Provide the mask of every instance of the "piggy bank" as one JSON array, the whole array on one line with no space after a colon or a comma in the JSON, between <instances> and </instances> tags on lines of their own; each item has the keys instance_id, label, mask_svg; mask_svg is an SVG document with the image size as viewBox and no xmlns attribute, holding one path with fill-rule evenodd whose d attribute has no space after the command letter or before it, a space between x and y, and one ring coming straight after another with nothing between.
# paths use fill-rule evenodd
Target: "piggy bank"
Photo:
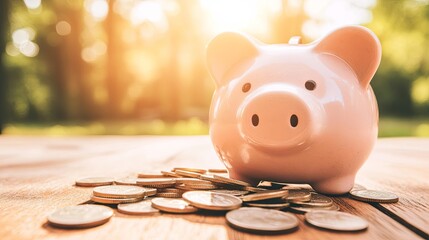
<instances>
[{"instance_id":1,"label":"piggy bank","mask_svg":"<svg viewBox=\"0 0 429 240\"><path fill-rule=\"evenodd\" d=\"M221 33L210 42L207 48L207 63L211 74L216 83L216 88L212 100L210 112L210 136L217 155L228 169L230 177L256 184L261 180L294 183L309 183L316 191L327 194L342 194L348 192L354 184L355 175L368 157L377 138L378 130L378 107L370 82L379 65L381 57L381 46L376 36L366 28L358 26L348 26L336 30L315 42L308 44L300 44L300 37L294 37L286 44L266 45L244 34L231 32Z\"/></svg>"}]
</instances>

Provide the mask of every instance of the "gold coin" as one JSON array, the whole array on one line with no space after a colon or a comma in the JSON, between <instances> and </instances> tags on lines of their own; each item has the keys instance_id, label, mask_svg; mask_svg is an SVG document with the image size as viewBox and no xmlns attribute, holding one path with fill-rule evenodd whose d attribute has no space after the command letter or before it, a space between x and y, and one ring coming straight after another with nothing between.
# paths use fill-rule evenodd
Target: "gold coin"
<instances>
[{"instance_id":1,"label":"gold coin","mask_svg":"<svg viewBox=\"0 0 429 240\"><path fill-rule=\"evenodd\" d=\"M152 199L152 206L162 211L174 213L189 213L196 212L198 209L192 206L186 201L182 199L162 198L156 198Z\"/></svg>"},{"instance_id":2,"label":"gold coin","mask_svg":"<svg viewBox=\"0 0 429 240\"><path fill-rule=\"evenodd\" d=\"M113 212L111 208L105 206L90 204L83 204L85 205L70 206L56 210L56 211L48 216L48 222L52 225L56 227L69 228L84 228L97 226L106 223L113 216Z\"/></svg>"},{"instance_id":3,"label":"gold coin","mask_svg":"<svg viewBox=\"0 0 429 240\"><path fill-rule=\"evenodd\" d=\"M289 190L289 195L286 197L284 197L284 200L288 202L307 202L311 200L311 192L307 190L303 190L291 189L293 190Z\"/></svg>"},{"instance_id":4,"label":"gold coin","mask_svg":"<svg viewBox=\"0 0 429 240\"><path fill-rule=\"evenodd\" d=\"M117 185L137 185L137 180L139 180L139 178L131 178L130 177L126 178L117 179L113 182Z\"/></svg>"},{"instance_id":5,"label":"gold coin","mask_svg":"<svg viewBox=\"0 0 429 240\"><path fill-rule=\"evenodd\" d=\"M175 180L177 184L187 184L204 185L202 184L212 185L212 182L209 181L196 178L176 178Z\"/></svg>"},{"instance_id":6,"label":"gold coin","mask_svg":"<svg viewBox=\"0 0 429 240\"><path fill-rule=\"evenodd\" d=\"M351 197L357 200L367 202L388 203L395 203L399 201L399 199L397 195L393 193L389 192L380 191L374 190L358 190L350 192Z\"/></svg>"},{"instance_id":7,"label":"gold coin","mask_svg":"<svg viewBox=\"0 0 429 240\"><path fill-rule=\"evenodd\" d=\"M251 192L262 192L267 190L267 189L256 187L251 186L247 186L243 188L245 190Z\"/></svg>"},{"instance_id":8,"label":"gold coin","mask_svg":"<svg viewBox=\"0 0 429 240\"><path fill-rule=\"evenodd\" d=\"M206 170L205 169L191 168L185 168L177 167L179 168L174 168L173 171L176 172L178 170L189 172L199 173L202 174L206 173Z\"/></svg>"},{"instance_id":9,"label":"gold coin","mask_svg":"<svg viewBox=\"0 0 429 240\"><path fill-rule=\"evenodd\" d=\"M165 192L159 192L154 196L158 197L171 198L181 198L183 193L179 193Z\"/></svg>"},{"instance_id":10,"label":"gold coin","mask_svg":"<svg viewBox=\"0 0 429 240\"><path fill-rule=\"evenodd\" d=\"M185 186L193 189L202 190L213 190L219 188L215 185L211 184L185 184Z\"/></svg>"},{"instance_id":11,"label":"gold coin","mask_svg":"<svg viewBox=\"0 0 429 240\"><path fill-rule=\"evenodd\" d=\"M184 191L180 189L174 188L162 188L164 189L160 189L159 188L158 193L183 193Z\"/></svg>"},{"instance_id":12,"label":"gold coin","mask_svg":"<svg viewBox=\"0 0 429 240\"><path fill-rule=\"evenodd\" d=\"M368 227L368 222L364 219L355 215L343 212L322 210L318 210L316 211L312 211L305 214L305 218L307 222L314 226L326 229L334 230L339 231L357 231L365 229Z\"/></svg>"},{"instance_id":13,"label":"gold coin","mask_svg":"<svg viewBox=\"0 0 429 240\"><path fill-rule=\"evenodd\" d=\"M177 178L183 177L173 172L165 171L161 171L161 173L165 176Z\"/></svg>"},{"instance_id":14,"label":"gold coin","mask_svg":"<svg viewBox=\"0 0 429 240\"><path fill-rule=\"evenodd\" d=\"M214 173L213 178L224 182L224 183L228 183L237 185L242 186L250 186L252 185L246 182L230 178L226 177L216 174L215 175Z\"/></svg>"},{"instance_id":15,"label":"gold coin","mask_svg":"<svg viewBox=\"0 0 429 240\"><path fill-rule=\"evenodd\" d=\"M162 178L166 176L162 174L161 171L147 170L146 171L142 171L138 173L138 178Z\"/></svg>"},{"instance_id":16,"label":"gold coin","mask_svg":"<svg viewBox=\"0 0 429 240\"><path fill-rule=\"evenodd\" d=\"M316 193L311 193L311 200L306 202L303 201L299 202L291 202L291 204L295 206L308 207L328 207L332 205L333 203L332 199L326 196Z\"/></svg>"},{"instance_id":17,"label":"gold coin","mask_svg":"<svg viewBox=\"0 0 429 240\"><path fill-rule=\"evenodd\" d=\"M137 202L143 200L143 197L135 198L112 198L98 197L93 195L91 198L91 201L104 204L115 204L126 203L130 203Z\"/></svg>"},{"instance_id":18,"label":"gold coin","mask_svg":"<svg viewBox=\"0 0 429 240\"><path fill-rule=\"evenodd\" d=\"M94 196L108 198L139 198L144 197L145 193L145 189L141 187L137 186L116 185L112 185L110 186L102 186L94 188L93 191Z\"/></svg>"},{"instance_id":19,"label":"gold coin","mask_svg":"<svg viewBox=\"0 0 429 240\"><path fill-rule=\"evenodd\" d=\"M255 193L243 196L241 198L244 202L255 201L270 199L286 197L288 194L288 190L283 189L281 190L266 190L262 192Z\"/></svg>"},{"instance_id":20,"label":"gold coin","mask_svg":"<svg viewBox=\"0 0 429 240\"><path fill-rule=\"evenodd\" d=\"M125 214L137 215L141 215L159 213L159 210L152 207L152 201L151 203L152 198L147 198L142 201L134 203L129 203L119 204L117 207L118 211Z\"/></svg>"},{"instance_id":21,"label":"gold coin","mask_svg":"<svg viewBox=\"0 0 429 240\"><path fill-rule=\"evenodd\" d=\"M303 207L291 206L290 209L295 212L300 213L305 213L318 210L323 210L338 211L340 210L339 206L337 204L333 203L331 206L325 207Z\"/></svg>"},{"instance_id":22,"label":"gold coin","mask_svg":"<svg viewBox=\"0 0 429 240\"><path fill-rule=\"evenodd\" d=\"M246 205L252 207L256 207L272 209L281 209L289 207L290 204L286 202L284 203L271 203L273 204L267 203L251 202L247 202Z\"/></svg>"},{"instance_id":23,"label":"gold coin","mask_svg":"<svg viewBox=\"0 0 429 240\"><path fill-rule=\"evenodd\" d=\"M77 186L88 187L93 187L100 186L109 185L113 184L114 180L113 178L107 177L88 177L90 178L85 178L77 180L76 183Z\"/></svg>"},{"instance_id":24,"label":"gold coin","mask_svg":"<svg viewBox=\"0 0 429 240\"><path fill-rule=\"evenodd\" d=\"M157 193L157 189L156 188L144 187L143 186L144 192L144 196L152 196L156 194Z\"/></svg>"},{"instance_id":25,"label":"gold coin","mask_svg":"<svg viewBox=\"0 0 429 240\"><path fill-rule=\"evenodd\" d=\"M278 210L258 208L259 207L244 207L231 211L226 214L226 219L229 224L236 228L257 231L275 232L282 231L290 230L298 227L299 222L296 216L290 213L283 212Z\"/></svg>"},{"instance_id":26,"label":"gold coin","mask_svg":"<svg viewBox=\"0 0 429 240\"><path fill-rule=\"evenodd\" d=\"M156 187L171 187L175 185L175 180L171 178L142 178L137 181L137 184L141 186Z\"/></svg>"},{"instance_id":27,"label":"gold coin","mask_svg":"<svg viewBox=\"0 0 429 240\"><path fill-rule=\"evenodd\" d=\"M210 190L211 192L220 193L228 194L236 196L241 196L249 193L249 191L241 190L237 190L221 189L218 189L214 190Z\"/></svg>"},{"instance_id":28,"label":"gold coin","mask_svg":"<svg viewBox=\"0 0 429 240\"><path fill-rule=\"evenodd\" d=\"M235 209L240 207L242 203L241 199L235 196L227 194L213 192L205 191L188 191L181 196L192 205L198 208L210 210L230 210Z\"/></svg>"},{"instance_id":29,"label":"gold coin","mask_svg":"<svg viewBox=\"0 0 429 240\"><path fill-rule=\"evenodd\" d=\"M227 169L208 169L208 172L213 173L228 173Z\"/></svg>"},{"instance_id":30,"label":"gold coin","mask_svg":"<svg viewBox=\"0 0 429 240\"><path fill-rule=\"evenodd\" d=\"M196 172L186 171L177 169L176 171L175 169L175 173L181 176L193 178L199 178L200 175L201 177L201 174Z\"/></svg>"}]
</instances>

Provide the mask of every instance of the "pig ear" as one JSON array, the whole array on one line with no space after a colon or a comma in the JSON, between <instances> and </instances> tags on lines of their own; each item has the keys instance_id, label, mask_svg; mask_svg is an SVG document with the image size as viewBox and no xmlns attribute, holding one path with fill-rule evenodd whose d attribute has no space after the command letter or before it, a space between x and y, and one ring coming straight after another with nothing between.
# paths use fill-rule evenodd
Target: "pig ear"
<instances>
[{"instance_id":1,"label":"pig ear","mask_svg":"<svg viewBox=\"0 0 429 240\"><path fill-rule=\"evenodd\" d=\"M209 70L212 76L215 80L218 86L225 84L229 79L225 79L225 73L238 63L244 60L252 58L256 56L258 52L255 42L249 37L238 33L230 32L226 32L218 35L208 44L207 49L207 62Z\"/></svg>"},{"instance_id":2,"label":"pig ear","mask_svg":"<svg viewBox=\"0 0 429 240\"><path fill-rule=\"evenodd\" d=\"M321 40L316 46L315 49L320 53L325 53L334 55L344 60L354 71L362 87L367 88L379 65L381 57L381 46L379 41L375 34L368 29L360 26L349 26L334 31Z\"/></svg>"}]
</instances>

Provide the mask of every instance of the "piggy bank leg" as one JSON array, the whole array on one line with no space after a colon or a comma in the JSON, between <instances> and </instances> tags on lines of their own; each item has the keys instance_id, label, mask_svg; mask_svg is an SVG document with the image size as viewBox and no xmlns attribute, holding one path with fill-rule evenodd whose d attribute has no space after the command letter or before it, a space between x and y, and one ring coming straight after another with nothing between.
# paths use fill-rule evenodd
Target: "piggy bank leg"
<instances>
[{"instance_id":1,"label":"piggy bank leg","mask_svg":"<svg viewBox=\"0 0 429 240\"><path fill-rule=\"evenodd\" d=\"M332 178L317 182L310 184L313 188L315 190L320 193L322 193L330 195L337 195L344 194L350 191L354 185L355 175L347 175L349 176L344 176Z\"/></svg>"},{"instance_id":2,"label":"piggy bank leg","mask_svg":"<svg viewBox=\"0 0 429 240\"><path fill-rule=\"evenodd\" d=\"M233 179L240 180L249 183L253 186L257 186L258 185L260 181L258 180L249 178L243 175L238 173L235 171L231 169L228 169L229 177Z\"/></svg>"}]
</instances>

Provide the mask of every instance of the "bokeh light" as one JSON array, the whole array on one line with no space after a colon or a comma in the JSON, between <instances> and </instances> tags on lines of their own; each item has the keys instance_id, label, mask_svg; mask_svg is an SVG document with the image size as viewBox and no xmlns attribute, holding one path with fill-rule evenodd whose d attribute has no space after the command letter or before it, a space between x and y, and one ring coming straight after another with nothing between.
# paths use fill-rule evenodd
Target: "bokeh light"
<instances>
[{"instance_id":1,"label":"bokeh light","mask_svg":"<svg viewBox=\"0 0 429 240\"><path fill-rule=\"evenodd\" d=\"M40 7L41 5L41 0L24 0L24 2L28 9L36 9Z\"/></svg>"},{"instance_id":2,"label":"bokeh light","mask_svg":"<svg viewBox=\"0 0 429 240\"><path fill-rule=\"evenodd\" d=\"M109 9L109 8L108 4L106 0L86 0L84 4L86 10L92 15L95 20L99 21L103 21L106 17L108 13Z\"/></svg>"},{"instance_id":3,"label":"bokeh light","mask_svg":"<svg viewBox=\"0 0 429 240\"><path fill-rule=\"evenodd\" d=\"M63 36L69 35L71 32L71 26L68 22L64 21L61 21L56 24L56 33L57 31L58 35Z\"/></svg>"}]
</instances>

